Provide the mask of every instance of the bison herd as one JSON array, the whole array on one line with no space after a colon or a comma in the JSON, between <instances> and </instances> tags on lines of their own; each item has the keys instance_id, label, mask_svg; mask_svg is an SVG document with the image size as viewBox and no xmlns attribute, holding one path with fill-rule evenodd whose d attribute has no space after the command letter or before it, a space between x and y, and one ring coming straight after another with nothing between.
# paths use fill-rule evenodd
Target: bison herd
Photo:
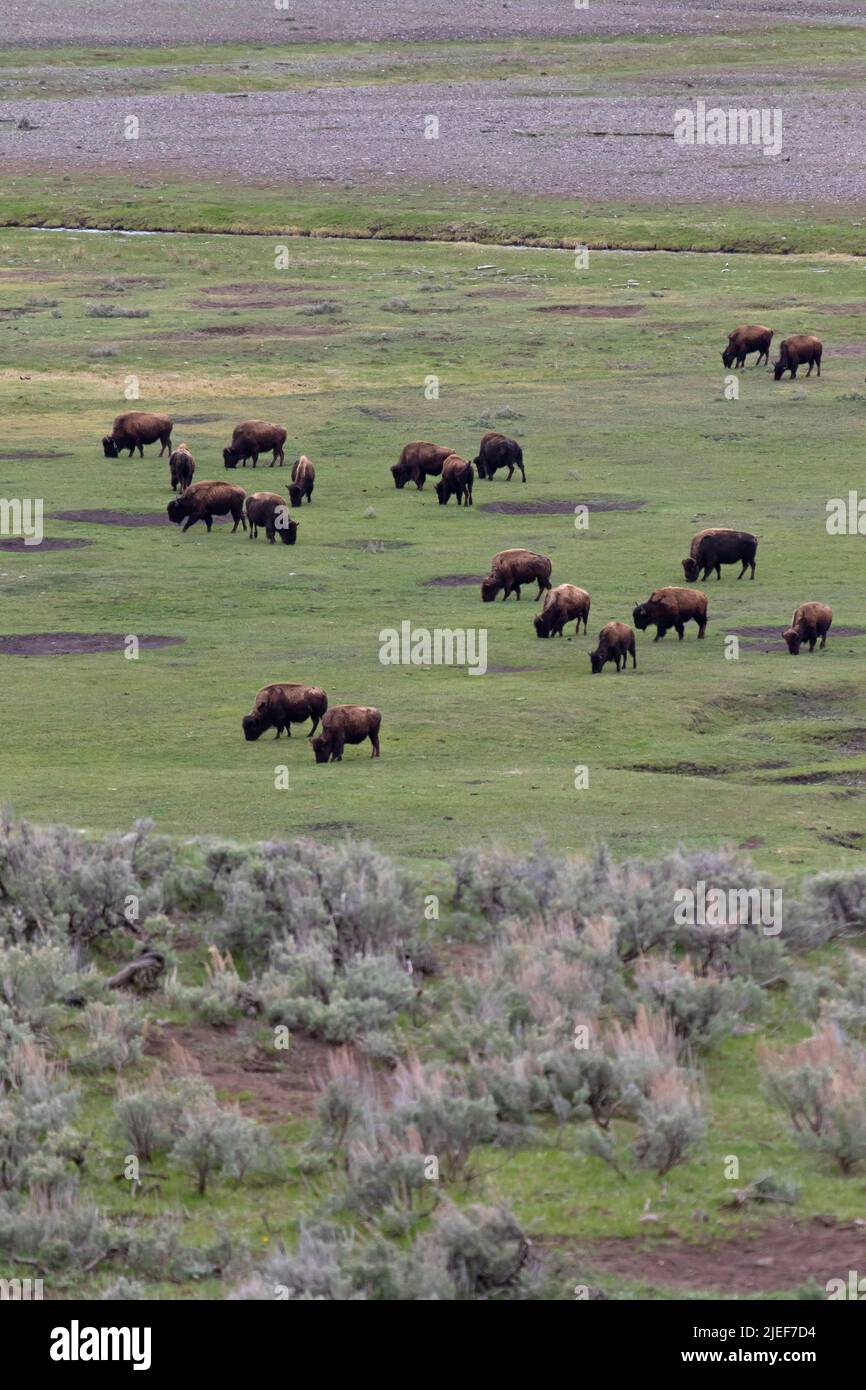
<instances>
[{"instance_id":1,"label":"bison herd","mask_svg":"<svg viewBox=\"0 0 866 1390\"><path fill-rule=\"evenodd\" d=\"M168 449L170 486L176 494L167 505L168 518L185 532L201 520L210 533L214 516L231 516L233 533L241 526L254 541L262 528L269 543L295 544L299 527L288 511L312 502L316 469L304 454L293 463L287 499L275 492L246 493L244 488L226 481L193 481L196 463L185 442L171 450L172 418L141 410L119 414L102 442L106 458L119 458L124 449L143 458L143 446L160 442L160 458ZM372 707L345 705L329 707L326 693L317 686L279 682L262 688L241 724L246 740L255 741L270 727L290 737L290 724L313 720L309 735L317 763L341 760L345 745L371 741L373 757L379 757L380 710ZM488 481L505 468L509 482L517 470L527 482L521 446L505 434L486 432L471 463L450 448L423 441L408 443L390 470L398 490L411 481L420 492L429 476L439 479L434 487L441 506L454 497L458 506L472 506L474 474ZM538 583L537 599L545 599L533 622L538 638L562 637L565 626L572 622L586 634L591 601L588 591L573 584L551 585L552 560L525 549L512 549L496 553L480 588L484 603L519 595L523 585ZM722 565L740 564L739 580L747 573L754 581L758 539L748 532L716 527L697 532L681 568L688 583L721 576ZM663 587L633 608L632 621L639 632L655 626L657 642L672 628L683 641L686 623L695 622L699 639L706 636L708 596L698 589ZM271 454L270 467L284 466L287 429L267 422L250 420L236 426L222 456L225 470L257 465L261 455ZM833 614L828 604L810 602L798 606L783 636L789 652L797 656L804 641L812 652L818 641L824 649ZM589 653L592 674L600 674L608 663L625 672L629 655L636 669L635 633L628 624L612 620L601 629L596 649ZM732 332L722 356L724 366L742 368L752 352L768 366L773 330L760 325L743 325ZM773 370L776 381L787 371L793 380L802 364L821 372L822 343L811 335L797 335L783 340Z\"/></svg>"}]
</instances>

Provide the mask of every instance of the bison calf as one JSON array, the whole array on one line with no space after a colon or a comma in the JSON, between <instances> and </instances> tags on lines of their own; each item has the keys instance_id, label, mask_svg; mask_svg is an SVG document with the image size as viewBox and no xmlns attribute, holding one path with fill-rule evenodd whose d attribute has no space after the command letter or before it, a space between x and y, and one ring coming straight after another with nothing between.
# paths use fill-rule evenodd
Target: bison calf
<instances>
[{"instance_id":1,"label":"bison calf","mask_svg":"<svg viewBox=\"0 0 866 1390\"><path fill-rule=\"evenodd\" d=\"M242 488L227 483L210 480L193 484L177 497L171 500L167 506L168 517L174 524L181 524L181 530L186 531L198 521L204 521L209 534L212 528L213 515L231 515L234 522L232 532L236 532L239 522L246 531L246 522L243 516L243 508L245 493Z\"/></svg>"},{"instance_id":2,"label":"bison calf","mask_svg":"<svg viewBox=\"0 0 866 1390\"><path fill-rule=\"evenodd\" d=\"M628 654L632 656L633 670L636 666L636 649L634 632L627 624L614 621L605 625L599 635L599 641L596 650L590 653L591 670L593 674L601 674L605 664L614 661L617 672L626 671Z\"/></svg>"},{"instance_id":3,"label":"bison calf","mask_svg":"<svg viewBox=\"0 0 866 1390\"><path fill-rule=\"evenodd\" d=\"M679 640L683 640L685 623L694 620L698 627L698 638L704 638L707 621L707 597L702 591L673 587L666 587L653 592L647 601L636 606L633 611L633 621L640 631L654 624L657 629L655 641L662 639L668 629L674 628L677 632Z\"/></svg>"},{"instance_id":4,"label":"bison calf","mask_svg":"<svg viewBox=\"0 0 866 1390\"><path fill-rule=\"evenodd\" d=\"M581 621L583 621L585 634L587 629L587 621L590 609L590 596L586 591L572 584L563 584L546 591L541 612L533 617L533 621L538 638L562 637L565 624L576 619L575 636L579 635Z\"/></svg>"},{"instance_id":5,"label":"bison calf","mask_svg":"<svg viewBox=\"0 0 866 1390\"><path fill-rule=\"evenodd\" d=\"M791 626L782 633L790 654L798 655L803 642L808 642L810 653L814 650L816 643L820 637L820 648L824 648L833 617L831 607L821 602L809 602L798 607L793 614Z\"/></svg>"},{"instance_id":6,"label":"bison calf","mask_svg":"<svg viewBox=\"0 0 866 1390\"><path fill-rule=\"evenodd\" d=\"M440 505L446 505L452 496L456 496L458 508L463 502L464 506L472 505L473 477L473 465L453 453L444 461L441 480L437 483L435 488Z\"/></svg>"},{"instance_id":7,"label":"bison calf","mask_svg":"<svg viewBox=\"0 0 866 1390\"><path fill-rule=\"evenodd\" d=\"M245 468L247 459L251 459L253 467L257 467L258 454L273 451L271 468L278 463L281 467L284 462L284 449L287 433L283 427L262 421L247 421L236 426L233 432L231 444L223 450L224 468L236 468L240 462Z\"/></svg>"},{"instance_id":8,"label":"bison calf","mask_svg":"<svg viewBox=\"0 0 866 1390\"><path fill-rule=\"evenodd\" d=\"M689 557L682 561L685 579L690 582L707 579L714 570L720 581L722 565L741 563L740 580L747 569L751 567L751 580L755 578L755 560L758 541L754 535L725 528L710 528L697 533L692 540Z\"/></svg>"},{"instance_id":9,"label":"bison calf","mask_svg":"<svg viewBox=\"0 0 866 1390\"><path fill-rule=\"evenodd\" d=\"M314 466L306 456L301 455L292 466L291 483L288 490L291 503L293 507L301 507L304 497L310 505L314 488L315 474Z\"/></svg>"},{"instance_id":10,"label":"bison calf","mask_svg":"<svg viewBox=\"0 0 866 1390\"><path fill-rule=\"evenodd\" d=\"M372 747L372 758L380 757L379 736L382 715L377 708L346 705L331 708L323 718L321 733L312 741L316 762L322 764L331 761L341 761L345 744L359 744L369 737Z\"/></svg>"},{"instance_id":11,"label":"bison calf","mask_svg":"<svg viewBox=\"0 0 866 1390\"><path fill-rule=\"evenodd\" d=\"M266 492L258 492L247 496L245 504L246 515L249 522L250 540L257 540L259 528L263 528L270 544L274 544L278 533L283 544L294 545L297 537L298 523L289 518L287 501L278 494Z\"/></svg>"},{"instance_id":12,"label":"bison calf","mask_svg":"<svg viewBox=\"0 0 866 1390\"><path fill-rule=\"evenodd\" d=\"M276 739L285 730L287 737L291 737L290 724L312 719L312 726L307 736L311 739L328 708L327 696L322 688L296 683L275 683L263 687L256 695L252 712L242 718L242 728L247 741L256 741L268 728L276 728Z\"/></svg>"},{"instance_id":13,"label":"bison calf","mask_svg":"<svg viewBox=\"0 0 866 1390\"><path fill-rule=\"evenodd\" d=\"M508 481L510 481L516 468L520 471L524 484L526 479L521 446L514 440L500 432L490 431L483 436L479 446L479 453L473 461L480 477L491 480L498 469L508 467Z\"/></svg>"},{"instance_id":14,"label":"bison calf","mask_svg":"<svg viewBox=\"0 0 866 1390\"><path fill-rule=\"evenodd\" d=\"M130 458L136 449L143 459L143 446L157 441L161 443L160 458L166 449L171 450L171 435L173 423L169 416L139 411L121 413L114 420L111 433L102 439L105 458L118 458L121 450L127 448Z\"/></svg>"},{"instance_id":15,"label":"bison calf","mask_svg":"<svg viewBox=\"0 0 866 1390\"><path fill-rule=\"evenodd\" d=\"M499 591L503 590L503 602L513 592L520 601L520 586L537 580L538 592L536 598L540 598L543 592L551 588L550 577L552 566L550 559L524 549L514 549L501 552L494 556L491 565L491 571L483 580L481 586L481 597L484 602L494 601Z\"/></svg>"},{"instance_id":16,"label":"bison calf","mask_svg":"<svg viewBox=\"0 0 866 1390\"><path fill-rule=\"evenodd\" d=\"M780 357L774 365L774 377L776 381L780 380L785 371L790 371L791 380L796 379L798 367L807 363L809 368L807 376L811 375L813 366L817 366L817 377L821 376L822 343L818 338L811 335L795 335L783 341L780 348Z\"/></svg>"},{"instance_id":17,"label":"bison calf","mask_svg":"<svg viewBox=\"0 0 866 1390\"><path fill-rule=\"evenodd\" d=\"M195 463L192 455L185 443L181 443L175 451L171 453L169 460L170 476L170 483L173 490L182 492L191 484L195 469Z\"/></svg>"},{"instance_id":18,"label":"bison calf","mask_svg":"<svg viewBox=\"0 0 866 1390\"><path fill-rule=\"evenodd\" d=\"M768 356L774 331L759 325L744 325L735 329L729 336L727 348L722 353L723 364L727 369L736 362L737 368L744 368L746 356L754 352L758 353L756 366L760 366L761 358L768 364Z\"/></svg>"},{"instance_id":19,"label":"bison calf","mask_svg":"<svg viewBox=\"0 0 866 1390\"><path fill-rule=\"evenodd\" d=\"M424 441L416 441L406 445L403 449L397 464L390 467L396 488L401 489L410 481L414 482L418 490L422 490L427 476L440 476L446 459L453 455L453 450Z\"/></svg>"}]
</instances>

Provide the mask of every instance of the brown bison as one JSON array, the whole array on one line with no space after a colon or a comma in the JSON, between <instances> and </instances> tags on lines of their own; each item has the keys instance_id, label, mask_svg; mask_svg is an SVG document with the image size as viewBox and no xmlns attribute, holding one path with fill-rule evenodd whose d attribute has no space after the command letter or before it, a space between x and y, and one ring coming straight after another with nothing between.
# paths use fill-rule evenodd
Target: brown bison
<instances>
[{"instance_id":1,"label":"brown bison","mask_svg":"<svg viewBox=\"0 0 866 1390\"><path fill-rule=\"evenodd\" d=\"M473 479L474 475L472 464L453 453L444 461L441 480L437 483L435 488L440 505L446 505L452 496L456 496L458 508L462 503L467 507L472 504Z\"/></svg>"},{"instance_id":2,"label":"brown bison","mask_svg":"<svg viewBox=\"0 0 866 1390\"><path fill-rule=\"evenodd\" d=\"M169 416L139 411L132 411L118 415L113 422L111 434L104 437L102 441L105 458L118 458L121 450L127 448L131 458L136 448L143 459L143 445L155 443L157 439L161 443L160 458L166 449L171 450L171 437L173 422Z\"/></svg>"},{"instance_id":3,"label":"brown bison","mask_svg":"<svg viewBox=\"0 0 866 1390\"><path fill-rule=\"evenodd\" d=\"M683 640L685 623L694 620L698 626L698 639L704 638L707 621L707 597L702 591L673 587L666 587L653 592L647 601L636 606L633 611L633 620L637 628L642 631L654 624L658 630L654 641L662 639L668 629L674 628L677 632L679 640Z\"/></svg>"},{"instance_id":4,"label":"brown bison","mask_svg":"<svg viewBox=\"0 0 866 1390\"><path fill-rule=\"evenodd\" d=\"M689 557L682 561L685 579L690 582L707 579L714 570L720 581L722 565L741 563L740 580L747 569L751 568L751 580L755 578L755 560L758 541L754 535L725 528L710 528L697 533L692 540Z\"/></svg>"},{"instance_id":5,"label":"brown bison","mask_svg":"<svg viewBox=\"0 0 866 1390\"><path fill-rule=\"evenodd\" d=\"M515 468L519 469L524 483L526 479L521 446L516 441L501 433L491 431L484 435L480 443L478 455L473 461L480 477L491 480L498 469L508 467L508 482L512 478Z\"/></svg>"},{"instance_id":6,"label":"brown bison","mask_svg":"<svg viewBox=\"0 0 866 1390\"><path fill-rule=\"evenodd\" d=\"M760 366L762 356L768 366L769 352L774 331L761 325L744 325L735 329L729 336L727 348L722 353L723 365L729 369L735 362L737 368L744 368L746 356L754 352L758 353L756 366Z\"/></svg>"},{"instance_id":7,"label":"brown bison","mask_svg":"<svg viewBox=\"0 0 866 1390\"><path fill-rule=\"evenodd\" d=\"M290 724L303 722L309 718L313 721L307 737L311 739L328 708L327 696L322 688L296 683L275 683L263 687L256 695L252 712L242 718L242 728L247 741L256 741L268 728L275 727L277 739L284 730L291 737Z\"/></svg>"},{"instance_id":8,"label":"brown bison","mask_svg":"<svg viewBox=\"0 0 866 1390\"><path fill-rule=\"evenodd\" d=\"M422 490L427 476L440 476L446 459L453 454L453 450L424 441L418 441L406 445L403 449L397 464L393 465L391 469L396 488L402 489L409 480L415 482L417 490Z\"/></svg>"},{"instance_id":9,"label":"brown bison","mask_svg":"<svg viewBox=\"0 0 866 1390\"><path fill-rule=\"evenodd\" d=\"M484 602L492 602L503 589L503 602L513 592L519 602L521 585L536 581L538 585L537 600L545 590L551 589L550 577L552 566L550 559L524 549L513 549L497 553L491 563L491 572L483 580L481 586L481 597Z\"/></svg>"},{"instance_id":10,"label":"brown bison","mask_svg":"<svg viewBox=\"0 0 866 1390\"><path fill-rule=\"evenodd\" d=\"M810 335L795 335L784 340L781 345L779 358L774 365L774 377L776 381L780 380L785 371L790 371L792 381L796 378L798 367L807 363L809 367L807 376L811 375L813 366L817 365L817 377L821 376L822 343L817 337Z\"/></svg>"},{"instance_id":11,"label":"brown bison","mask_svg":"<svg viewBox=\"0 0 866 1390\"><path fill-rule=\"evenodd\" d=\"M359 744L369 737L373 750L371 756L376 759L380 756L379 737L381 714L377 708L348 705L332 707L323 718L321 733L312 741L316 762L341 761L345 744Z\"/></svg>"},{"instance_id":12,"label":"brown bison","mask_svg":"<svg viewBox=\"0 0 866 1390\"><path fill-rule=\"evenodd\" d=\"M171 487L175 491L182 491L191 484L195 469L195 463L192 455L185 443L181 443L175 451L170 454L169 462Z\"/></svg>"},{"instance_id":13,"label":"brown bison","mask_svg":"<svg viewBox=\"0 0 866 1390\"><path fill-rule=\"evenodd\" d=\"M811 653L819 637L822 650L826 645L827 635L832 623L832 610L829 605L819 602L808 602L798 607L793 614L791 626L782 633L790 654L795 655L799 654L801 645L804 641L808 642Z\"/></svg>"},{"instance_id":14,"label":"brown bison","mask_svg":"<svg viewBox=\"0 0 866 1390\"><path fill-rule=\"evenodd\" d=\"M234 521L232 533L236 532L239 522L246 531L246 522L243 517L244 489L224 482L209 480L193 484L177 497L173 498L167 505L167 512L171 522L182 525L181 530L186 531L198 521L204 521L209 534L212 528L213 515L231 515Z\"/></svg>"},{"instance_id":15,"label":"brown bison","mask_svg":"<svg viewBox=\"0 0 866 1390\"><path fill-rule=\"evenodd\" d=\"M633 668L636 668L636 653L634 632L627 624L614 621L609 623L600 631L597 649L590 653L591 669L593 674L601 674L605 664L611 661L615 662L617 672L626 671L628 655L632 656Z\"/></svg>"},{"instance_id":16,"label":"brown bison","mask_svg":"<svg viewBox=\"0 0 866 1390\"><path fill-rule=\"evenodd\" d=\"M301 507L304 497L310 505L314 488L315 474L315 468L306 456L301 455L292 466L291 483L288 490L291 503L293 507Z\"/></svg>"},{"instance_id":17,"label":"brown bison","mask_svg":"<svg viewBox=\"0 0 866 1390\"><path fill-rule=\"evenodd\" d=\"M284 498L278 494L267 492L257 492L246 497L245 506L246 515L249 522L250 540L257 540L258 528L263 528L270 544L274 544L278 533L283 544L294 545L297 537L298 523L288 517L288 504Z\"/></svg>"},{"instance_id":18,"label":"brown bison","mask_svg":"<svg viewBox=\"0 0 866 1390\"><path fill-rule=\"evenodd\" d=\"M581 621L583 621L585 634L590 605L590 596L586 591L574 585L565 583L548 590L545 595L541 612L533 617L533 621L538 638L562 637L565 624L576 619L575 636L579 635Z\"/></svg>"},{"instance_id":19,"label":"brown bison","mask_svg":"<svg viewBox=\"0 0 866 1390\"><path fill-rule=\"evenodd\" d=\"M271 467L284 464L284 449L287 433L283 427L262 421L249 421L237 425L233 432L231 444L223 450L224 468L236 468L239 463L246 467L247 458L252 460L252 466L256 467L259 454L272 451L273 455Z\"/></svg>"}]
</instances>

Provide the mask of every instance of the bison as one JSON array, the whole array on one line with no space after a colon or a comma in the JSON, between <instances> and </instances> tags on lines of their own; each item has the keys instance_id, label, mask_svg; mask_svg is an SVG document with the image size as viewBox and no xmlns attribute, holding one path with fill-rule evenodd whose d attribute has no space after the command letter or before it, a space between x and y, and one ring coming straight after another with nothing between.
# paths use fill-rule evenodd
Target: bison
<instances>
[{"instance_id":1,"label":"bison","mask_svg":"<svg viewBox=\"0 0 866 1390\"><path fill-rule=\"evenodd\" d=\"M422 490L427 476L440 476L446 459L453 454L453 450L424 441L417 441L406 445L403 449L397 464L391 467L396 489L402 489L409 480L415 482L417 490Z\"/></svg>"},{"instance_id":2,"label":"bison","mask_svg":"<svg viewBox=\"0 0 866 1390\"><path fill-rule=\"evenodd\" d=\"M212 528L213 515L231 515L234 521L232 533L236 532L239 522L246 531L246 522L243 517L244 489L224 482L206 480L192 485L168 503L167 510L170 521L182 525L181 530L186 531L198 521L204 521L209 534Z\"/></svg>"},{"instance_id":3,"label":"bison","mask_svg":"<svg viewBox=\"0 0 866 1390\"><path fill-rule=\"evenodd\" d=\"M633 669L636 669L636 652L634 631L628 625L621 622L611 621L600 631L597 649L590 653L591 670L593 674L602 673L604 665L611 661L615 662L617 672L626 671L628 655L632 655Z\"/></svg>"},{"instance_id":4,"label":"bison","mask_svg":"<svg viewBox=\"0 0 866 1390\"><path fill-rule=\"evenodd\" d=\"M576 619L575 636L579 635L581 619L583 621L585 634L590 605L590 596L586 591L574 585L565 583L548 590L545 595L541 612L532 618L538 638L562 637L565 624Z\"/></svg>"},{"instance_id":5,"label":"bison","mask_svg":"<svg viewBox=\"0 0 866 1390\"><path fill-rule=\"evenodd\" d=\"M264 687L257 693L251 713L242 718L242 727L246 741L256 741L268 728L275 727L277 740L283 731L291 738L290 724L303 722L309 718L313 721L307 737L312 738L328 708L327 694L321 688L297 683L274 683Z\"/></svg>"},{"instance_id":6,"label":"bison","mask_svg":"<svg viewBox=\"0 0 866 1390\"><path fill-rule=\"evenodd\" d=\"M796 379L798 367L807 363L809 367L807 376L811 375L813 366L817 365L817 377L821 376L821 364L823 345L817 337L810 335L795 335L784 340L781 345L779 358L774 365L774 380L780 380L785 371L790 371L791 379Z\"/></svg>"},{"instance_id":7,"label":"bison","mask_svg":"<svg viewBox=\"0 0 866 1390\"><path fill-rule=\"evenodd\" d=\"M320 764L330 761L341 761L345 744L359 744L369 737L372 747L372 758L380 757L379 736L382 715L377 708L348 705L332 707L323 718L321 732L312 742L316 762Z\"/></svg>"},{"instance_id":8,"label":"bison","mask_svg":"<svg viewBox=\"0 0 866 1390\"><path fill-rule=\"evenodd\" d=\"M264 528L269 544L274 544L278 533L283 544L294 545L297 537L298 523L288 517L288 504L284 498L278 494L267 492L257 492L246 497L245 508L247 518L249 522L250 540L257 540L259 527Z\"/></svg>"},{"instance_id":9,"label":"bison","mask_svg":"<svg viewBox=\"0 0 866 1390\"><path fill-rule=\"evenodd\" d=\"M798 655L803 641L808 642L810 653L814 650L816 642L820 636L820 648L824 648L833 617L830 606L820 602L809 602L799 606L793 614L791 626L782 634L791 655Z\"/></svg>"},{"instance_id":10,"label":"bison","mask_svg":"<svg viewBox=\"0 0 866 1390\"><path fill-rule=\"evenodd\" d=\"M636 606L633 611L633 620L637 628L642 631L654 624L657 629L655 641L662 639L668 629L674 628L677 632L679 640L683 640L685 623L694 620L698 626L698 638L703 640L707 621L707 597L702 591L673 587L666 587L653 592L647 601Z\"/></svg>"},{"instance_id":11,"label":"bison","mask_svg":"<svg viewBox=\"0 0 866 1390\"><path fill-rule=\"evenodd\" d=\"M769 362L769 351L774 331L761 325L744 325L735 329L729 336L727 348L722 353L723 365L729 369L735 362L737 368L744 368L746 356L754 352L758 353L756 366L760 366L762 356L767 366Z\"/></svg>"},{"instance_id":12,"label":"bison","mask_svg":"<svg viewBox=\"0 0 866 1390\"><path fill-rule=\"evenodd\" d=\"M291 503L293 507L300 507L305 497L309 505L311 504L315 478L315 468L306 456L301 455L292 466L291 483L288 490Z\"/></svg>"},{"instance_id":13,"label":"bison","mask_svg":"<svg viewBox=\"0 0 866 1390\"><path fill-rule=\"evenodd\" d=\"M462 504L467 507L472 504L473 479L474 475L472 464L453 453L444 461L441 480L437 483L435 488L440 505L446 505L452 496L456 497L458 507Z\"/></svg>"},{"instance_id":14,"label":"bison","mask_svg":"<svg viewBox=\"0 0 866 1390\"><path fill-rule=\"evenodd\" d=\"M224 466L228 469L237 467L239 463L246 467L247 458L252 460L252 466L256 467L259 454L273 451L271 467L284 464L284 449L287 433L283 427L262 421L248 421L237 425L233 432L231 444L223 450Z\"/></svg>"},{"instance_id":15,"label":"bison","mask_svg":"<svg viewBox=\"0 0 866 1390\"><path fill-rule=\"evenodd\" d=\"M516 441L498 432L488 432L481 439L478 455L473 461L480 477L491 480L498 469L508 467L508 482L512 478L515 468L519 469L524 483L526 479L521 446Z\"/></svg>"},{"instance_id":16,"label":"bison","mask_svg":"<svg viewBox=\"0 0 866 1390\"><path fill-rule=\"evenodd\" d=\"M170 477L171 490L183 492L191 483L195 470L195 463L192 455L185 443L181 443L175 451L171 453L169 460Z\"/></svg>"},{"instance_id":17,"label":"bison","mask_svg":"<svg viewBox=\"0 0 866 1390\"><path fill-rule=\"evenodd\" d=\"M169 416L139 411L133 411L120 414L114 419L111 434L105 436L102 441L105 458L118 458L121 450L127 448L131 458L136 448L143 459L143 445L154 443L158 440L161 444L160 458L167 448L171 453L171 437L173 422Z\"/></svg>"},{"instance_id":18,"label":"bison","mask_svg":"<svg viewBox=\"0 0 866 1390\"><path fill-rule=\"evenodd\" d=\"M550 577L552 566L550 559L524 549L514 549L496 553L491 563L491 572L483 580L481 586L481 597L484 602L492 602L503 589L503 602L513 591L520 601L520 586L537 580L538 586L537 600L544 591L551 588Z\"/></svg>"},{"instance_id":19,"label":"bison","mask_svg":"<svg viewBox=\"0 0 866 1390\"><path fill-rule=\"evenodd\" d=\"M742 578L747 569L751 568L751 580L755 578L755 560L758 541L754 535L725 528L710 528L699 532L693 538L690 550L690 557L681 561L686 581L706 580L714 570L720 581L722 565L741 563L741 570L738 579Z\"/></svg>"}]
</instances>

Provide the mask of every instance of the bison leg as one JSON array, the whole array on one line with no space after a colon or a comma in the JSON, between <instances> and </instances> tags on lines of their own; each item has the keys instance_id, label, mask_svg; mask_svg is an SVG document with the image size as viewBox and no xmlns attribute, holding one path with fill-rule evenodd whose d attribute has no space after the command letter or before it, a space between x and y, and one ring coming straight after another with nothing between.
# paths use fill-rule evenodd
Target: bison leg
<instances>
[{"instance_id":1,"label":"bison leg","mask_svg":"<svg viewBox=\"0 0 866 1390\"><path fill-rule=\"evenodd\" d=\"M212 518L209 514L204 517L208 534L211 532L213 523Z\"/></svg>"},{"instance_id":2,"label":"bison leg","mask_svg":"<svg viewBox=\"0 0 866 1390\"><path fill-rule=\"evenodd\" d=\"M631 647L631 652L633 663L633 669L636 669L636 652L634 642Z\"/></svg>"},{"instance_id":3,"label":"bison leg","mask_svg":"<svg viewBox=\"0 0 866 1390\"><path fill-rule=\"evenodd\" d=\"M663 639L667 631L667 627L661 624L657 625L657 633L654 641L658 642Z\"/></svg>"},{"instance_id":4,"label":"bison leg","mask_svg":"<svg viewBox=\"0 0 866 1390\"><path fill-rule=\"evenodd\" d=\"M514 471L514 466L511 462L508 465L508 470L507 481L511 481Z\"/></svg>"},{"instance_id":5,"label":"bison leg","mask_svg":"<svg viewBox=\"0 0 866 1390\"><path fill-rule=\"evenodd\" d=\"M827 635L826 630L821 636L821 640L820 645L821 649L825 648L826 646Z\"/></svg>"},{"instance_id":6,"label":"bison leg","mask_svg":"<svg viewBox=\"0 0 866 1390\"><path fill-rule=\"evenodd\" d=\"M372 750L371 757L377 758L380 756L379 739L378 732L371 732L370 739L372 746Z\"/></svg>"},{"instance_id":7,"label":"bison leg","mask_svg":"<svg viewBox=\"0 0 866 1390\"><path fill-rule=\"evenodd\" d=\"M192 516L188 516L185 520L181 528L182 531L187 531L193 525L194 525L199 518Z\"/></svg>"},{"instance_id":8,"label":"bison leg","mask_svg":"<svg viewBox=\"0 0 866 1390\"><path fill-rule=\"evenodd\" d=\"M717 560L715 567L718 582L721 580L721 562Z\"/></svg>"},{"instance_id":9,"label":"bison leg","mask_svg":"<svg viewBox=\"0 0 866 1390\"><path fill-rule=\"evenodd\" d=\"M677 632L678 640L682 641L684 638L684 625L682 622L678 622L674 625Z\"/></svg>"},{"instance_id":10,"label":"bison leg","mask_svg":"<svg viewBox=\"0 0 866 1390\"><path fill-rule=\"evenodd\" d=\"M313 723L311 728L307 736L308 738L312 738L315 734L315 733L320 721L320 719L318 715L313 716Z\"/></svg>"},{"instance_id":11,"label":"bison leg","mask_svg":"<svg viewBox=\"0 0 866 1390\"><path fill-rule=\"evenodd\" d=\"M698 638L703 639L705 635L706 622L706 618L696 620L698 623Z\"/></svg>"}]
</instances>

